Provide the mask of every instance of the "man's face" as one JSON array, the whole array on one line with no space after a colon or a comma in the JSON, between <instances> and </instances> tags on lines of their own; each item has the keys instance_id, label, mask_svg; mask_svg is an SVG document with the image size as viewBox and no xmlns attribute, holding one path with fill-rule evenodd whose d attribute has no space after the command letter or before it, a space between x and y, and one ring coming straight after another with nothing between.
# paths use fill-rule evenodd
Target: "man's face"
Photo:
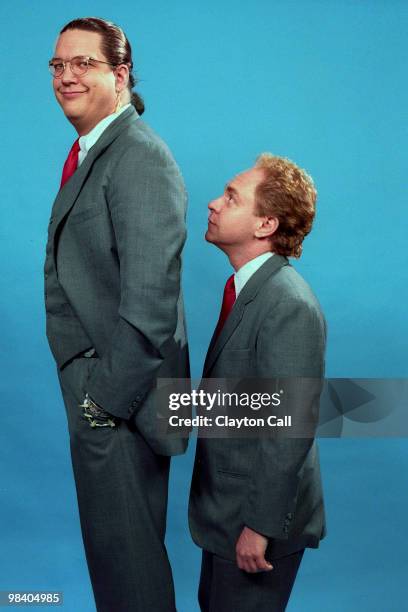
<instances>
[{"instance_id":1,"label":"man's face","mask_svg":"<svg viewBox=\"0 0 408 612\"><path fill-rule=\"evenodd\" d=\"M205 237L207 241L216 245L228 254L233 251L243 251L252 245L256 239L255 233L261 222L261 218L255 214L255 191L257 186L263 179L263 171L255 167L238 175L226 185L224 192L221 196L211 202L208 207L210 211L207 231Z\"/></svg>"},{"instance_id":2,"label":"man's face","mask_svg":"<svg viewBox=\"0 0 408 612\"><path fill-rule=\"evenodd\" d=\"M54 93L66 116L78 131L79 135L87 134L101 119L114 112L117 96L115 86L115 74L109 65L96 63L89 66L88 71L83 76L76 76L72 72L68 63L62 77L53 79ZM57 41L54 57L66 61L77 56L87 56L98 60L107 61L101 50L101 43L102 39L100 33L77 30L68 30L60 35Z\"/></svg>"}]
</instances>

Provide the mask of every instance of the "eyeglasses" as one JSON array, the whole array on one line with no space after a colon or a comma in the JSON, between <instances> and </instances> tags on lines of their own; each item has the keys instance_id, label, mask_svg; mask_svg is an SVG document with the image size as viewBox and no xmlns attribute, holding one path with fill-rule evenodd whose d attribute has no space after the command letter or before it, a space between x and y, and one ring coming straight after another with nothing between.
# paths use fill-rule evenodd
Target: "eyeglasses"
<instances>
[{"instance_id":1,"label":"eyeglasses","mask_svg":"<svg viewBox=\"0 0 408 612\"><path fill-rule=\"evenodd\" d=\"M64 72L67 65L69 64L72 73L76 76L81 76L85 74L88 70L91 65L92 67L94 62L99 63L105 64L114 67L115 65L101 60L97 60L91 57L85 56L75 56L69 60L65 61L55 59L49 60L49 68L50 72L54 78L61 78Z\"/></svg>"}]
</instances>

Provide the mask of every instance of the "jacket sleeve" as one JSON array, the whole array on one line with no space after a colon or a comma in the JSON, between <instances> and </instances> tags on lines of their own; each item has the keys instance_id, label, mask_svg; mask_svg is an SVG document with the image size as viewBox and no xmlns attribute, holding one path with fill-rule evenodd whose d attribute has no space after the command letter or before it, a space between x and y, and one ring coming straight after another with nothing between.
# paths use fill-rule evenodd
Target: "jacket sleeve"
<instances>
[{"instance_id":1,"label":"jacket sleeve","mask_svg":"<svg viewBox=\"0 0 408 612\"><path fill-rule=\"evenodd\" d=\"M108 347L93 370L86 389L93 400L111 414L126 419L130 418L141 406L145 397L155 382L155 376L171 343L177 324L177 304L180 292L181 251L185 241L185 218L186 196L184 184L176 164L164 144L146 142L143 147L133 146L127 149L112 170L106 193L117 247L120 287L120 299L117 324Z\"/></svg>"},{"instance_id":2,"label":"jacket sleeve","mask_svg":"<svg viewBox=\"0 0 408 612\"><path fill-rule=\"evenodd\" d=\"M263 323L257 341L257 362L256 369L259 377L274 379L273 384L277 384L284 392L281 408L284 414L293 414L293 422L317 423L320 394L324 372L325 322L318 307L299 300L291 300L280 303ZM260 438L249 484L248 493L243 509L243 521L247 526L269 538L288 539L290 522L293 518L301 475L308 453L314 453L313 434L308 437L294 438L280 436Z\"/></svg>"}]
</instances>

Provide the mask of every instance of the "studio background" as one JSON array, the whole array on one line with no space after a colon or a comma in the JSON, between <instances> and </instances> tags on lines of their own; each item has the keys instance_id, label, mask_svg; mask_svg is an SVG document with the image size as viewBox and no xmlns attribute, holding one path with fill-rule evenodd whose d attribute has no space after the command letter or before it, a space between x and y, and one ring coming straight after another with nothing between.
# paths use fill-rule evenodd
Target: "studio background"
<instances>
[{"instance_id":1,"label":"studio background","mask_svg":"<svg viewBox=\"0 0 408 612\"><path fill-rule=\"evenodd\" d=\"M407 87L406 82L408 7L405 1L230 1L120 2L25 2L18 0L1 4L2 36L0 42L2 83L1 178L1 371L0 590L64 590L66 611L93 612L94 606L81 543L64 410L53 363L45 338L42 274L48 216L59 185L62 166L76 135L54 99L47 67L59 29L77 16L97 15L121 24L131 42L146 111L143 118L168 142L183 172L189 194L188 241L184 254L184 286L193 374L199 377L206 349L218 316L224 283L231 272L226 256L204 241L208 201L220 194L227 179L251 165L262 150L289 157L312 173L319 192L317 217L312 234L305 240L302 260L292 262L315 290L328 321L327 377L407 378L407 147ZM406 439L323 439L320 444L329 533L319 550L306 553L288 610L306 612L322 609L332 612L398 612L407 596L407 494L408 444ZM167 541L174 572L179 612L197 612L196 592L201 554L188 537L186 508L194 444L186 456L173 460Z\"/></svg>"}]
</instances>

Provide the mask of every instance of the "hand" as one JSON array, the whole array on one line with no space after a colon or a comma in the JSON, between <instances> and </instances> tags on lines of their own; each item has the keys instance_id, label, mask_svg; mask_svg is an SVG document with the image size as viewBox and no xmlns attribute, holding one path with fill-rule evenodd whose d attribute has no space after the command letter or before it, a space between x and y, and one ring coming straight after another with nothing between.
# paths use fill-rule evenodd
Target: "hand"
<instances>
[{"instance_id":1,"label":"hand","mask_svg":"<svg viewBox=\"0 0 408 612\"><path fill-rule=\"evenodd\" d=\"M265 560L265 553L269 539L262 535L245 526L238 539L236 546L236 558L238 567L246 572L253 573L260 571L269 571L273 569L273 566Z\"/></svg>"},{"instance_id":2,"label":"hand","mask_svg":"<svg viewBox=\"0 0 408 612\"><path fill-rule=\"evenodd\" d=\"M82 404L78 406L84 410L83 417L87 420L91 427L115 427L117 424L117 418L112 415L108 413L101 407L93 401L87 393Z\"/></svg>"}]
</instances>

